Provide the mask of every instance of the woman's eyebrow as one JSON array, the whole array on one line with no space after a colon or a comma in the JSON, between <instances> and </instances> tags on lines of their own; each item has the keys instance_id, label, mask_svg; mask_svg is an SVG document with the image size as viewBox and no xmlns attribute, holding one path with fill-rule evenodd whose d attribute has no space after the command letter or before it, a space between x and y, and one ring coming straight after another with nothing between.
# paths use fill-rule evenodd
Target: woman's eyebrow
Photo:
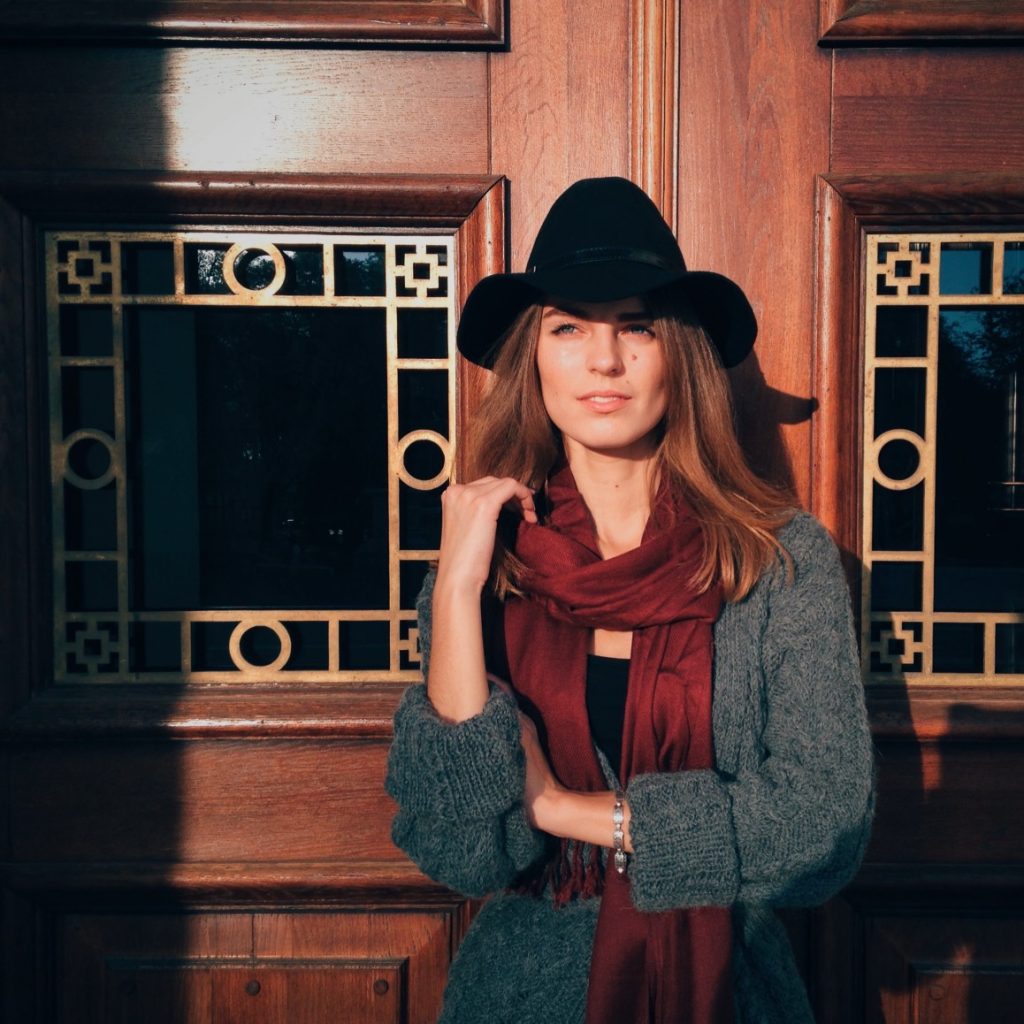
<instances>
[{"instance_id":1,"label":"woman's eyebrow","mask_svg":"<svg viewBox=\"0 0 1024 1024\"><path fill-rule=\"evenodd\" d=\"M568 316L583 319L590 319L589 312L567 305L563 304L548 307L543 314L542 319L560 316ZM635 310L628 310L618 313L615 318L619 322L654 319L650 311L644 308L639 308Z\"/></svg>"}]
</instances>

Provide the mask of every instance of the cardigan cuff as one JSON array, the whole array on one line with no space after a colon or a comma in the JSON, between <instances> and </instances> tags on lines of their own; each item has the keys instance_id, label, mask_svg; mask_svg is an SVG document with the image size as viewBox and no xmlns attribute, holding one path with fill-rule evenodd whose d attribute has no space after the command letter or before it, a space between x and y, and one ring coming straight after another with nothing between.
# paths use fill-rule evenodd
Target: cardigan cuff
<instances>
[{"instance_id":1,"label":"cardigan cuff","mask_svg":"<svg viewBox=\"0 0 1024 1024\"><path fill-rule=\"evenodd\" d=\"M424 684L408 687L395 716L395 735L389 758L387 790L403 809L416 815L433 815L445 820L482 819L502 814L522 799L525 776L525 757L521 745L517 712L511 697L494 688L481 713L457 724L442 720L429 700Z\"/></svg>"},{"instance_id":2,"label":"cardigan cuff","mask_svg":"<svg viewBox=\"0 0 1024 1024\"><path fill-rule=\"evenodd\" d=\"M637 775L625 790L631 813L630 834L634 850L629 870L633 903L641 911L657 911L696 906L729 906L735 901L739 887L739 865L729 794L714 771L690 770L668 774Z\"/></svg>"}]
</instances>

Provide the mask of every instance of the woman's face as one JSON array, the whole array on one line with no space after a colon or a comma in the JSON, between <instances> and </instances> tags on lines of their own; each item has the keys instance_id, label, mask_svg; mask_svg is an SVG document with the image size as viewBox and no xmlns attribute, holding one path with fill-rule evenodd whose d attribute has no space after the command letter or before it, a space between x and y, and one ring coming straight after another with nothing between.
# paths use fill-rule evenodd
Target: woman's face
<instances>
[{"instance_id":1,"label":"woman's face","mask_svg":"<svg viewBox=\"0 0 1024 1024\"><path fill-rule=\"evenodd\" d=\"M537 351L537 364L543 400L551 420L561 432L570 458L575 446L602 453L635 458L652 454L657 444L656 429L665 415L667 399L665 362L661 340L655 336L653 319L644 298L636 297L612 302L590 303L548 297L543 304Z\"/></svg>"}]
</instances>

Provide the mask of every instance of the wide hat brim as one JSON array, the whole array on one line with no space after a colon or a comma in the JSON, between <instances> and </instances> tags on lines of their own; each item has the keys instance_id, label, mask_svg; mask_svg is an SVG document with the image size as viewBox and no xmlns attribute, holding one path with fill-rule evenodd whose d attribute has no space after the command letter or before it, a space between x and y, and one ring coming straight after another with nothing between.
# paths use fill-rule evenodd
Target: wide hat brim
<instances>
[{"instance_id":1,"label":"wide hat brim","mask_svg":"<svg viewBox=\"0 0 1024 1024\"><path fill-rule=\"evenodd\" d=\"M661 289L678 289L693 309L717 351L724 368L738 365L751 351L758 331L755 315L742 289L728 277L712 272L659 267L629 259L610 259L593 262L582 262L535 272L490 275L476 284L465 302L457 333L458 349L469 361L486 368L492 367L509 328L524 308L549 296L582 302L611 302Z\"/></svg>"}]
</instances>

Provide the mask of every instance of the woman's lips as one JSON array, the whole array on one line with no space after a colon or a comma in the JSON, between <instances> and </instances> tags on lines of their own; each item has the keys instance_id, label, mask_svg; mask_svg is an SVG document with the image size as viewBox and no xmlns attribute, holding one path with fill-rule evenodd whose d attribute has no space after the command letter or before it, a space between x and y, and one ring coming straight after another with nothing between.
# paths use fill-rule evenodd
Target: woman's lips
<instances>
[{"instance_id":1,"label":"woman's lips","mask_svg":"<svg viewBox=\"0 0 1024 1024\"><path fill-rule=\"evenodd\" d=\"M600 413L608 413L613 412L621 408L630 400L630 396L621 393L620 392L592 392L579 397L579 401L593 411Z\"/></svg>"}]
</instances>

